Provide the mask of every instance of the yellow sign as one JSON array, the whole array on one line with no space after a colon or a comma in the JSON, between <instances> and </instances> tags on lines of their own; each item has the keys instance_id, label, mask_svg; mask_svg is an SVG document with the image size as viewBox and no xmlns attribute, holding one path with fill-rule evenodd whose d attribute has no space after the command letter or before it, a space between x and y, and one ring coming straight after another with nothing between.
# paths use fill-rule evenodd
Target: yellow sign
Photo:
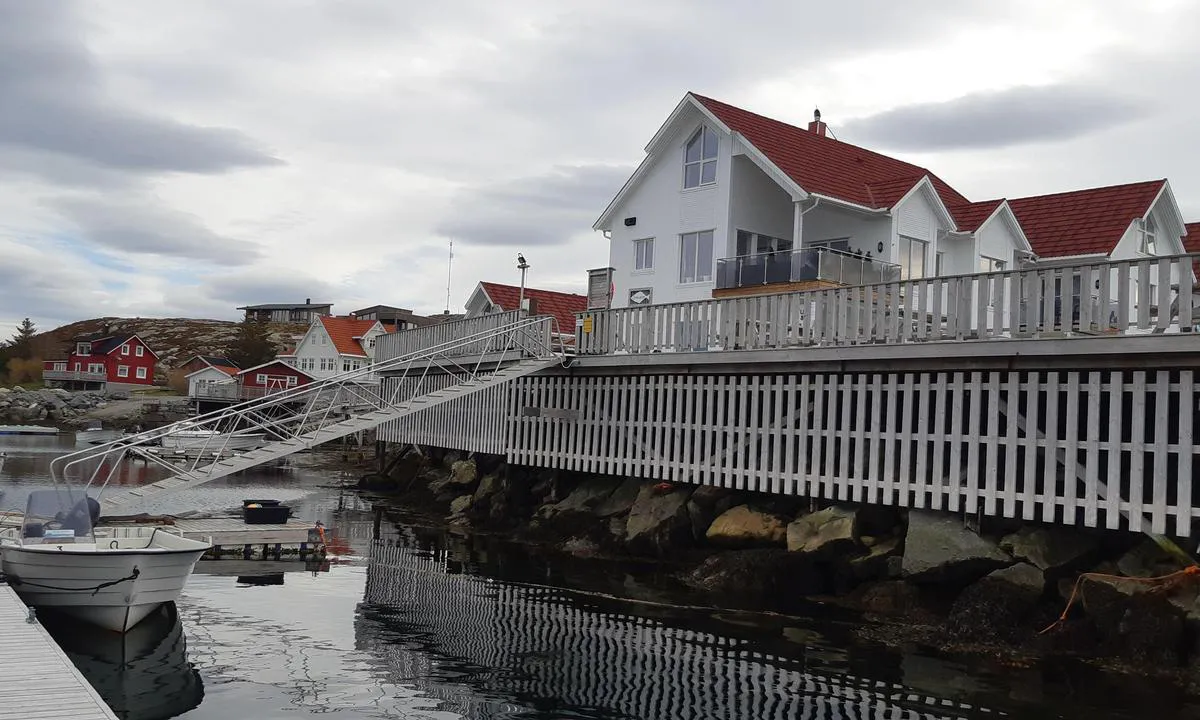
<instances>
[{"instance_id":1,"label":"yellow sign","mask_svg":"<svg viewBox=\"0 0 1200 720\"><path fill-rule=\"evenodd\" d=\"M593 320L592 316L587 316L583 318L582 325L582 331L588 334L592 333L593 329Z\"/></svg>"}]
</instances>

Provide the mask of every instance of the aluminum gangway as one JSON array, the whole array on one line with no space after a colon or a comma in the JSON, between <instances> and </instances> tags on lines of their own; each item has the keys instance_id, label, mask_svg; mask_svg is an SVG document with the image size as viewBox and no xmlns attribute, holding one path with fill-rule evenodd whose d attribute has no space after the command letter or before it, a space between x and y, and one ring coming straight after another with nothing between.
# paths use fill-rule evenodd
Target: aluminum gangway
<instances>
[{"instance_id":1,"label":"aluminum gangway","mask_svg":"<svg viewBox=\"0 0 1200 720\"><path fill-rule=\"evenodd\" d=\"M194 486L229 475L453 401L569 361L562 347L554 347L553 317L526 318L297 387L290 388L189 419L61 456L51 462L51 474L57 486L71 493L88 493L99 500L105 514L119 513L149 497ZM168 468L172 474L161 481L118 492L107 491L120 463L132 454ZM194 444L183 463L173 462L153 450L165 437L188 437ZM233 448L247 437L261 437L266 444L242 453ZM387 374L387 392L381 379Z\"/></svg>"}]
</instances>

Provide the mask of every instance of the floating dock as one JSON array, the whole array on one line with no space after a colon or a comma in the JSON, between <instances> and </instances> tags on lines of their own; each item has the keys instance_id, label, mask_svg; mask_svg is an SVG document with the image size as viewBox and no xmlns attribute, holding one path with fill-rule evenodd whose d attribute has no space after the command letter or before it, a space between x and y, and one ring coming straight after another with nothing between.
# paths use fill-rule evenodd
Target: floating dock
<instances>
[{"instance_id":1,"label":"floating dock","mask_svg":"<svg viewBox=\"0 0 1200 720\"><path fill-rule=\"evenodd\" d=\"M28 622L29 610L9 586L0 584L0 720L25 720L29 718L52 718L56 720L118 720L116 716L39 622Z\"/></svg>"},{"instance_id":2,"label":"floating dock","mask_svg":"<svg viewBox=\"0 0 1200 720\"><path fill-rule=\"evenodd\" d=\"M60 431L56 428L52 427L28 425L0 425L0 435L58 435Z\"/></svg>"},{"instance_id":3,"label":"floating dock","mask_svg":"<svg viewBox=\"0 0 1200 720\"><path fill-rule=\"evenodd\" d=\"M188 538L213 542L213 547L202 559L216 559L224 557L236 557L246 560L257 558L261 560L290 558L303 561L323 558L325 553L325 529L318 523L289 518L286 523L248 524L238 517L194 517L176 518L164 516L153 518L137 519L101 518L96 528L97 536L121 536L124 528L143 528L158 525L170 526Z\"/></svg>"}]
</instances>

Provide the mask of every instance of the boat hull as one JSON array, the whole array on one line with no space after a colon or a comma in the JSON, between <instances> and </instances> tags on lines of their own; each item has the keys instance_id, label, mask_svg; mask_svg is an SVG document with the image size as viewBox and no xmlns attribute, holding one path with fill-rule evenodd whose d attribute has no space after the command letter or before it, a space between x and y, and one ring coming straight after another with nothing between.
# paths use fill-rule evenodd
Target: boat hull
<instances>
[{"instance_id":1,"label":"boat hull","mask_svg":"<svg viewBox=\"0 0 1200 720\"><path fill-rule=\"evenodd\" d=\"M100 548L81 550L71 545L6 545L0 548L4 571L12 587L25 603L32 606L50 608L113 631L124 632L135 626L163 603L176 600L198 560L210 546L206 543L175 538L172 543L194 543L193 549L166 550L158 548L108 550Z\"/></svg>"},{"instance_id":2,"label":"boat hull","mask_svg":"<svg viewBox=\"0 0 1200 720\"><path fill-rule=\"evenodd\" d=\"M223 452L232 452L250 450L261 446L264 442L264 435L260 433L253 433L228 436L214 436L207 434L190 434L185 432L164 436L160 442L162 448L186 451Z\"/></svg>"}]
</instances>

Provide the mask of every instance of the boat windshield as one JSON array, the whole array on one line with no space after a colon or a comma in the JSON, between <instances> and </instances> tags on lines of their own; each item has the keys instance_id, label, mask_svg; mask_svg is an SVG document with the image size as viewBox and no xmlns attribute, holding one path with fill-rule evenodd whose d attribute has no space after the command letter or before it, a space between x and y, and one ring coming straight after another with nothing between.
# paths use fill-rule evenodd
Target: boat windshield
<instances>
[{"instance_id":1,"label":"boat windshield","mask_svg":"<svg viewBox=\"0 0 1200 720\"><path fill-rule=\"evenodd\" d=\"M62 490L40 490L31 492L28 497L22 529L22 541L29 544L94 542L92 529L95 519L99 516L99 502L81 493Z\"/></svg>"}]
</instances>

